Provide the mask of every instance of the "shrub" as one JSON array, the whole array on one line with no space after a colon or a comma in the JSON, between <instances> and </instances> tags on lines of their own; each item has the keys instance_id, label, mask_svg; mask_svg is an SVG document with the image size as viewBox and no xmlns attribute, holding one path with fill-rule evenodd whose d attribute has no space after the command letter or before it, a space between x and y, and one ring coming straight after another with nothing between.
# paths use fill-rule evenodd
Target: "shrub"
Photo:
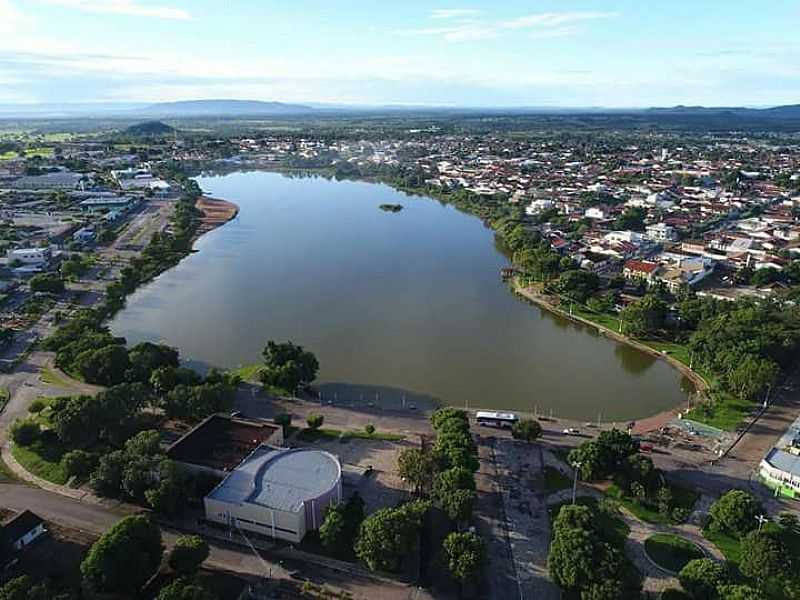
<instances>
[{"instance_id":1,"label":"shrub","mask_svg":"<svg viewBox=\"0 0 800 600\"><path fill-rule=\"evenodd\" d=\"M200 536L194 535L187 535L177 539L175 545L170 553L168 562L172 569L183 576L192 575L197 571L202 563L208 558L209 552L208 544Z\"/></svg>"},{"instance_id":2,"label":"shrub","mask_svg":"<svg viewBox=\"0 0 800 600\"><path fill-rule=\"evenodd\" d=\"M307 424L309 429L313 430L317 430L321 427L324 422L324 416L319 414L312 414L307 417Z\"/></svg>"},{"instance_id":3,"label":"shrub","mask_svg":"<svg viewBox=\"0 0 800 600\"><path fill-rule=\"evenodd\" d=\"M83 450L73 450L62 456L61 463L68 476L72 476L83 479L89 476L97 465L97 456Z\"/></svg>"},{"instance_id":4,"label":"shrub","mask_svg":"<svg viewBox=\"0 0 800 600\"><path fill-rule=\"evenodd\" d=\"M367 434L367 435L371 436L375 433L376 429L374 425L370 424L367 424L364 429Z\"/></svg>"},{"instance_id":5,"label":"shrub","mask_svg":"<svg viewBox=\"0 0 800 600\"><path fill-rule=\"evenodd\" d=\"M40 426L37 422L30 420L17 420L12 424L10 433L13 440L18 446L29 446L38 440L41 434L41 430Z\"/></svg>"},{"instance_id":6,"label":"shrub","mask_svg":"<svg viewBox=\"0 0 800 600\"><path fill-rule=\"evenodd\" d=\"M44 410L46 407L46 403L40 399L36 399L30 404L29 411L30 413L37 414Z\"/></svg>"},{"instance_id":7,"label":"shrub","mask_svg":"<svg viewBox=\"0 0 800 600\"><path fill-rule=\"evenodd\" d=\"M735 536L740 537L757 527L756 516L763 513L763 508L756 498L743 490L731 490L715 501L710 510L711 521L710 526L714 531L725 532Z\"/></svg>"}]
</instances>

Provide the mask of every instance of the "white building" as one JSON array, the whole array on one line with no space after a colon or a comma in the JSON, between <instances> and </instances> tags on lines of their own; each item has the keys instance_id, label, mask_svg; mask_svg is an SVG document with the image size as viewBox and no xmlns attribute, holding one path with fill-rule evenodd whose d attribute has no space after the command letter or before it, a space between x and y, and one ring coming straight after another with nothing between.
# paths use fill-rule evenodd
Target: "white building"
<instances>
[{"instance_id":1,"label":"white building","mask_svg":"<svg viewBox=\"0 0 800 600\"><path fill-rule=\"evenodd\" d=\"M526 207L525 211L527 215L532 216L536 215L547 210L554 208L555 204L552 199L538 199L533 201Z\"/></svg>"},{"instance_id":2,"label":"white building","mask_svg":"<svg viewBox=\"0 0 800 600\"><path fill-rule=\"evenodd\" d=\"M25 265L39 266L48 264L52 258L52 250L48 247L43 248L33 248L15 249L8 251L7 256L9 262L19 262Z\"/></svg>"},{"instance_id":3,"label":"white building","mask_svg":"<svg viewBox=\"0 0 800 600\"><path fill-rule=\"evenodd\" d=\"M672 241L676 241L678 238L675 228L662 222L645 227L646 229L646 234L649 239L659 242Z\"/></svg>"},{"instance_id":4,"label":"white building","mask_svg":"<svg viewBox=\"0 0 800 600\"><path fill-rule=\"evenodd\" d=\"M342 501L342 471L338 458L327 452L308 448L278 449L260 445L249 455L215 488L204 499L206 519L235 528L297 543L301 541L307 532L319 529L327 508Z\"/></svg>"}]
</instances>

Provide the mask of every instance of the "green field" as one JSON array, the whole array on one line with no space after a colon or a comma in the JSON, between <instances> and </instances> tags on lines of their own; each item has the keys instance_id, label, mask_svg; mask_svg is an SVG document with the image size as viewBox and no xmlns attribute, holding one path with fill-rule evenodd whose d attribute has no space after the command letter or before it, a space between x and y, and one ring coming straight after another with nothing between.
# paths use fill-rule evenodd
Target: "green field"
<instances>
[{"instance_id":1,"label":"green field","mask_svg":"<svg viewBox=\"0 0 800 600\"><path fill-rule=\"evenodd\" d=\"M674 573L679 572L689 561L705 557L703 551L692 542L684 538L671 534L660 533L647 538L644 545L647 555L659 566Z\"/></svg>"},{"instance_id":2,"label":"green field","mask_svg":"<svg viewBox=\"0 0 800 600\"><path fill-rule=\"evenodd\" d=\"M642 503L634 499L624 495L621 489L617 485L613 484L606 490L606 495L639 519L645 522L655 524L672 524L676 523L671 514L667 515L661 514L657 509ZM699 493L689 489L674 485L670 487L673 497L673 508L682 508L691 511L699 497Z\"/></svg>"}]
</instances>

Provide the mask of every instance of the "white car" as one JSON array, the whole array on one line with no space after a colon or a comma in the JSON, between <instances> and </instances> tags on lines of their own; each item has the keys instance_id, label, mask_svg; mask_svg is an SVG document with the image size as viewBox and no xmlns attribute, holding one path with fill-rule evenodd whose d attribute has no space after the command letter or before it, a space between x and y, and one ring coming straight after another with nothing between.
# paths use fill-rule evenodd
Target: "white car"
<instances>
[{"instance_id":1,"label":"white car","mask_svg":"<svg viewBox=\"0 0 800 600\"><path fill-rule=\"evenodd\" d=\"M567 435L578 435L580 434L580 430L576 428L572 427L563 430L563 433Z\"/></svg>"}]
</instances>

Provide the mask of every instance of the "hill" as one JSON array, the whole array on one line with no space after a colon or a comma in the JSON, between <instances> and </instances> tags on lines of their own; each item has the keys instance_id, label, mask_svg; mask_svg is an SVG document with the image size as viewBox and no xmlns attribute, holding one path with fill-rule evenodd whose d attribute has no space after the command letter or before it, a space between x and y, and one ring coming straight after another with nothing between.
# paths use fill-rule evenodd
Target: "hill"
<instances>
[{"instance_id":1,"label":"hill","mask_svg":"<svg viewBox=\"0 0 800 600\"><path fill-rule=\"evenodd\" d=\"M233 100L217 99L215 100L196 100L159 103L146 107L139 111L149 114L166 115L179 117L238 116L269 116L311 113L313 108L304 105L250 100Z\"/></svg>"},{"instance_id":2,"label":"hill","mask_svg":"<svg viewBox=\"0 0 800 600\"><path fill-rule=\"evenodd\" d=\"M124 130L125 134L137 136L156 136L169 135L176 131L174 128L160 121L148 121L136 124L129 127Z\"/></svg>"}]
</instances>

